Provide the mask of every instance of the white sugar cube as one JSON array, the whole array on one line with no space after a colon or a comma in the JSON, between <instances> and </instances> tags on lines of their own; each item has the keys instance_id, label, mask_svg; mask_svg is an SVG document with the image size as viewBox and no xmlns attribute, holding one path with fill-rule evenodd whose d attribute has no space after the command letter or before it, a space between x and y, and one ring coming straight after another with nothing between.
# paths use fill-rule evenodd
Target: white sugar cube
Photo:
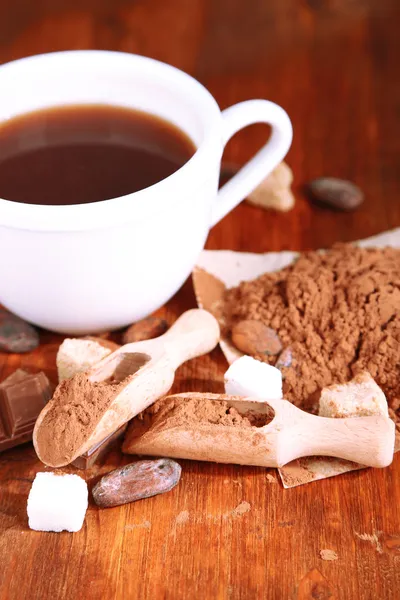
<instances>
[{"instance_id":1,"label":"white sugar cube","mask_svg":"<svg viewBox=\"0 0 400 600\"><path fill-rule=\"evenodd\" d=\"M71 474L60 475L50 472L41 472L36 475L29 494L27 506L29 528L39 531L49 531L60 532L64 530L75 532L79 531L82 527L88 504L88 490L86 482L79 475Z\"/></svg>"},{"instance_id":2,"label":"white sugar cube","mask_svg":"<svg viewBox=\"0 0 400 600\"><path fill-rule=\"evenodd\" d=\"M103 346L94 340L76 339L66 338L59 348L56 361L57 365L59 382L70 377L89 368L110 354L111 350Z\"/></svg>"},{"instance_id":3,"label":"white sugar cube","mask_svg":"<svg viewBox=\"0 0 400 600\"><path fill-rule=\"evenodd\" d=\"M254 359L249 356L242 356L233 363L226 372L224 377L226 394L243 396L261 400L274 399L282 398L282 375L280 370L272 366Z\"/></svg>"},{"instance_id":4,"label":"white sugar cube","mask_svg":"<svg viewBox=\"0 0 400 600\"><path fill-rule=\"evenodd\" d=\"M381 415L388 416L388 407L385 395L368 372L364 371L359 374L349 382L345 384L338 384L327 387L322 390L319 404L319 415L325 417L340 418L356 416L364 416Z\"/></svg>"}]
</instances>

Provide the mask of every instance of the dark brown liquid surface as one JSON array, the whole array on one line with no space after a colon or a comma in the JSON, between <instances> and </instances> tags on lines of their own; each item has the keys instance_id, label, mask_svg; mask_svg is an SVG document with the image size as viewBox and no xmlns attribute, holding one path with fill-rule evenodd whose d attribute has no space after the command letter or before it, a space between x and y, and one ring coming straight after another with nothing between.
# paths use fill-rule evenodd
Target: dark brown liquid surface
<instances>
[{"instance_id":1,"label":"dark brown liquid surface","mask_svg":"<svg viewBox=\"0 0 400 600\"><path fill-rule=\"evenodd\" d=\"M173 173L189 160L196 150L191 140L180 130L172 124L149 114L120 107L101 105L79 105L52 108L29 113L0 123L0 198L32 204L58 205L79 204L100 201L129 194L157 183Z\"/></svg>"}]
</instances>

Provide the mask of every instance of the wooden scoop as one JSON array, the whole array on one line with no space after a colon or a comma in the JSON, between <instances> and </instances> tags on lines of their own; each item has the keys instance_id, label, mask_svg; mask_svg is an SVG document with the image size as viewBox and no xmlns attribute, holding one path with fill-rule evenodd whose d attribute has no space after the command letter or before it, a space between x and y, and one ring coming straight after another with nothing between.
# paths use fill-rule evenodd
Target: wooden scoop
<instances>
[{"instance_id":1,"label":"wooden scoop","mask_svg":"<svg viewBox=\"0 0 400 600\"><path fill-rule=\"evenodd\" d=\"M53 467L59 467L68 464L97 444L155 401L168 392L174 380L175 370L185 361L209 352L217 345L219 338L219 327L217 321L209 312L198 308L185 312L166 333L158 338L124 345L88 370L60 383L52 399L40 413L33 432L33 441L38 457L46 464ZM88 425L75 443L68 431L60 433L60 426L56 427L53 416L57 408L62 404L64 412L72 411L74 418L79 419L81 408L74 398L74 390L84 377L87 385L96 395L98 389L104 395L104 390L110 397L100 411L95 399L90 408L90 416ZM44 437L42 428L46 428ZM49 438L51 449L49 453ZM109 390L104 388L110 386Z\"/></svg>"},{"instance_id":2,"label":"wooden scoop","mask_svg":"<svg viewBox=\"0 0 400 600\"><path fill-rule=\"evenodd\" d=\"M395 425L388 417L376 416L337 419L320 417L306 413L285 400L269 400L262 402L227 395L191 393L168 396L164 403L172 400L170 413L161 409L153 415L145 413L144 420L136 419L130 424L123 446L123 452L134 454L151 455L218 462L271 467L280 467L297 458L313 455L332 456L374 467L385 467L392 462L394 449ZM214 401L227 403L225 412L228 416L230 406L243 416L247 416L254 425L247 427L215 423L205 420L196 420L192 423L179 425L179 406L191 400L199 400L205 404Z\"/></svg>"}]
</instances>

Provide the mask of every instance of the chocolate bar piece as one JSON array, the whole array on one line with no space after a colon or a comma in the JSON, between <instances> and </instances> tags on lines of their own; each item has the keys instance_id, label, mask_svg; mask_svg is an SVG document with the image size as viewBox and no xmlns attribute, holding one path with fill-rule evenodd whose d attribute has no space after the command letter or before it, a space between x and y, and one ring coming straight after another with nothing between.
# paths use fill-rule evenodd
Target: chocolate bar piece
<instances>
[{"instance_id":1,"label":"chocolate bar piece","mask_svg":"<svg viewBox=\"0 0 400 600\"><path fill-rule=\"evenodd\" d=\"M19 369L0 384L0 452L31 440L35 423L39 414L51 397L51 388L49 380L43 372L31 374Z\"/></svg>"},{"instance_id":2,"label":"chocolate bar piece","mask_svg":"<svg viewBox=\"0 0 400 600\"><path fill-rule=\"evenodd\" d=\"M100 442L91 448L84 454L76 458L71 464L80 469L87 469L92 467L93 465L107 454L115 444L117 440L121 438L125 432L128 424L125 424Z\"/></svg>"}]
</instances>

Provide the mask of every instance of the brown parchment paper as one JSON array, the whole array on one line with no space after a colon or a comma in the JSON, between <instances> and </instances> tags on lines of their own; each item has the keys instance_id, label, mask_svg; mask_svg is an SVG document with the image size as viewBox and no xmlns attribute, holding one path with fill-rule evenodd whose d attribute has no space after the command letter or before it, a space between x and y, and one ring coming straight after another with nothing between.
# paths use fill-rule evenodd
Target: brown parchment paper
<instances>
[{"instance_id":1,"label":"brown parchment paper","mask_svg":"<svg viewBox=\"0 0 400 600\"><path fill-rule=\"evenodd\" d=\"M204 250L200 256L192 276L197 303L199 307L210 311L222 323L221 313L222 299L225 289L236 286L242 281L251 280L266 272L276 271L288 265L298 256L298 252L271 252L262 254L246 253L230 251L210 251ZM355 470L366 468L362 465L339 459L326 457L307 457L292 462L282 468L278 469L285 489ZM393 230L356 242L360 247L380 247L389 246L400 248L400 228ZM221 348L229 364L242 355L227 339L221 337L220 344ZM400 440L397 432L396 450L400 450Z\"/></svg>"}]
</instances>

